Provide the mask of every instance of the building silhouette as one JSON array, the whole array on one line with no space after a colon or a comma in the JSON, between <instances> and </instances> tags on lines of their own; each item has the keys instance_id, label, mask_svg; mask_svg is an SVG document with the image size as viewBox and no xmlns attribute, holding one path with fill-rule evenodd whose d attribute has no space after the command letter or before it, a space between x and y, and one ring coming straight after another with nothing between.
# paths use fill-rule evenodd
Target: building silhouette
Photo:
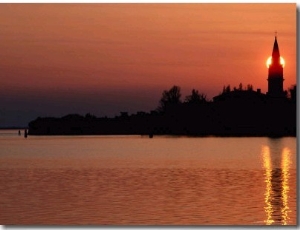
<instances>
[{"instance_id":1,"label":"building silhouette","mask_svg":"<svg viewBox=\"0 0 300 230\"><path fill-rule=\"evenodd\" d=\"M267 95L271 97L276 97L280 98L285 96L285 94L283 88L283 80L284 82L283 75L283 64L281 60L278 43L277 41L277 37L275 34L275 39L272 53L271 62L268 68L268 90Z\"/></svg>"}]
</instances>

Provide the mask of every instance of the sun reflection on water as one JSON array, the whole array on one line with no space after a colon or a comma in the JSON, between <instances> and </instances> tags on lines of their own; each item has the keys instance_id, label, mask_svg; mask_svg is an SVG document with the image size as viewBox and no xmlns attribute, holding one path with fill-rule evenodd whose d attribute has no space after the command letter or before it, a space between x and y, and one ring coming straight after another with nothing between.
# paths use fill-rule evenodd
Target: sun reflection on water
<instances>
[{"instance_id":1,"label":"sun reflection on water","mask_svg":"<svg viewBox=\"0 0 300 230\"><path fill-rule=\"evenodd\" d=\"M282 152L282 157L281 166L283 173L282 189L282 193L283 207L281 211L282 213L283 221L283 225L286 225L289 218L288 214L290 211L288 205L288 197L289 187L288 183L289 177L289 167L291 162L290 161L290 151L288 148L284 148Z\"/></svg>"},{"instance_id":2,"label":"sun reflection on water","mask_svg":"<svg viewBox=\"0 0 300 230\"><path fill-rule=\"evenodd\" d=\"M265 181L266 185L265 196L265 206L266 220L264 221L266 225L280 224L284 225L288 225L289 215L288 199L289 185L289 169L291 161L290 160L290 151L287 147L282 150L280 168L277 167L275 160L274 160L272 165L272 161L271 152L269 146L263 146L262 151L263 166L265 171Z\"/></svg>"},{"instance_id":3,"label":"sun reflection on water","mask_svg":"<svg viewBox=\"0 0 300 230\"><path fill-rule=\"evenodd\" d=\"M271 195L272 187L271 180L272 168L270 154L270 150L268 146L264 146L262 150L263 160L265 172L266 191L265 194L265 201L266 207L265 205L265 210L267 217L266 221L264 222L268 225L271 225L274 221L272 218L273 209L271 203Z\"/></svg>"}]
</instances>

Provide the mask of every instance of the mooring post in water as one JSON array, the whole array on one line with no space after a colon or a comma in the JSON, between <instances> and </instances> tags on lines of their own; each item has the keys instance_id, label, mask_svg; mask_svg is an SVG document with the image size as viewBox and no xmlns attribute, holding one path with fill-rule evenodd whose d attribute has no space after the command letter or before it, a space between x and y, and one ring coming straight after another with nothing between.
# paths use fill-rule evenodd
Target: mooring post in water
<instances>
[{"instance_id":1,"label":"mooring post in water","mask_svg":"<svg viewBox=\"0 0 300 230\"><path fill-rule=\"evenodd\" d=\"M25 129L24 133L24 137L27 138L28 132L27 134L27 129Z\"/></svg>"}]
</instances>

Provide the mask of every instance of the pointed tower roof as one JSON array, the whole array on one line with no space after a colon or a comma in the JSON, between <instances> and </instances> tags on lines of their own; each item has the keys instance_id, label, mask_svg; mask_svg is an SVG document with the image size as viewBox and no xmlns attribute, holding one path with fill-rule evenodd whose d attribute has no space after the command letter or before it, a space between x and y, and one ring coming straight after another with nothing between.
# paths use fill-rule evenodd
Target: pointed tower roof
<instances>
[{"instance_id":1,"label":"pointed tower roof","mask_svg":"<svg viewBox=\"0 0 300 230\"><path fill-rule=\"evenodd\" d=\"M275 39L272 53L272 58L275 59L279 59L280 58L279 47L277 41L277 35L275 35Z\"/></svg>"}]
</instances>

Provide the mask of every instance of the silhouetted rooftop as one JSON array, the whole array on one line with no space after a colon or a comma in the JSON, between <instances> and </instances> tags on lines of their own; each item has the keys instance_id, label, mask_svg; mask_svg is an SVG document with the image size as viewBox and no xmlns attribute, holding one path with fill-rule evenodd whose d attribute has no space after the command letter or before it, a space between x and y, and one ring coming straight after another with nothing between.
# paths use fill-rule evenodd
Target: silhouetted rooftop
<instances>
[{"instance_id":1,"label":"silhouetted rooftop","mask_svg":"<svg viewBox=\"0 0 300 230\"><path fill-rule=\"evenodd\" d=\"M213 102L224 101L241 100L246 103L247 101L252 100L250 101L257 100L261 100L266 98L267 97L266 94L261 93L258 89L258 91L250 90L235 90L228 92L224 92L221 94L217 96L213 97Z\"/></svg>"}]
</instances>

